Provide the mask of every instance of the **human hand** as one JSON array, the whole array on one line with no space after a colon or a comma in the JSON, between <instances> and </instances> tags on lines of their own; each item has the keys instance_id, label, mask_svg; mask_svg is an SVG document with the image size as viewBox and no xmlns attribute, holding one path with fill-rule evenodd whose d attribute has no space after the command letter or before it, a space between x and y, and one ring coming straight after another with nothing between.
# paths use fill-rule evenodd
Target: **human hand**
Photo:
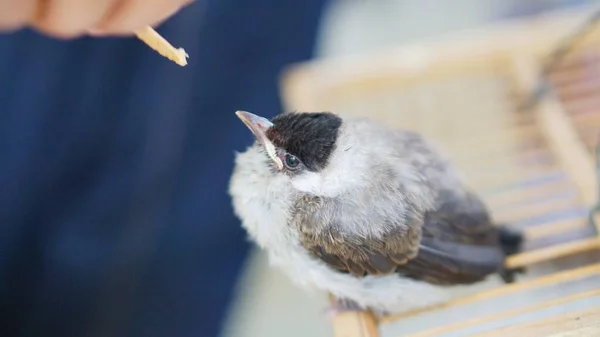
<instances>
[{"instance_id":1,"label":"human hand","mask_svg":"<svg viewBox=\"0 0 600 337\"><path fill-rule=\"evenodd\" d=\"M50 36L62 38L70 38L88 34L95 35L131 35L137 30L148 25L155 26L176 13L180 9L194 0L0 0L0 31L13 30L28 26L36 29Z\"/></svg>"}]
</instances>

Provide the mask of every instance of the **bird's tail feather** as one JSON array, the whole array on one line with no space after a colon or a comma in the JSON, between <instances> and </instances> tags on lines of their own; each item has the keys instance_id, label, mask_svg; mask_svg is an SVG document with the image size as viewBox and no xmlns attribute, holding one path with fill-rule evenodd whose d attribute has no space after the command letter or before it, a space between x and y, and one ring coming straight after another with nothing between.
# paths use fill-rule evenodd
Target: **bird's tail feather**
<instances>
[{"instance_id":1,"label":"bird's tail feather","mask_svg":"<svg viewBox=\"0 0 600 337\"><path fill-rule=\"evenodd\" d=\"M520 231L509 227L505 225L498 226L499 230L499 239L501 247L507 257L521 252L523 247L524 237L523 233ZM514 282L516 273L525 273L525 269L524 267L512 269L504 268L500 271L500 275L505 283L510 283Z\"/></svg>"}]
</instances>

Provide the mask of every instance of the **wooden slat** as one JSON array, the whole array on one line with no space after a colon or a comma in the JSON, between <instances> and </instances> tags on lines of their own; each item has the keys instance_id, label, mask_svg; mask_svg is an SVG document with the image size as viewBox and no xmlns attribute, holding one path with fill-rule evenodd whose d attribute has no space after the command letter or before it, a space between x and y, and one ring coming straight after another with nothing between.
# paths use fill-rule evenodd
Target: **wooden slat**
<instances>
[{"instance_id":1,"label":"wooden slat","mask_svg":"<svg viewBox=\"0 0 600 337\"><path fill-rule=\"evenodd\" d=\"M521 188L484 196L485 201L489 208L501 212L504 208L516 205L526 204L532 201L545 197L564 194L570 194L573 190L572 184L565 180L557 180L543 184Z\"/></svg>"},{"instance_id":2,"label":"wooden slat","mask_svg":"<svg viewBox=\"0 0 600 337\"><path fill-rule=\"evenodd\" d=\"M596 235L595 229L590 226L586 226L578 230L570 230L563 233L559 235L553 235L535 239L531 240L526 239L523 246L524 252L534 251L547 248L561 245L595 237Z\"/></svg>"},{"instance_id":3,"label":"wooden slat","mask_svg":"<svg viewBox=\"0 0 600 337\"><path fill-rule=\"evenodd\" d=\"M535 168L524 168L521 170L514 170L497 173L483 173L477 176L469 175L467 180L467 184L481 193L485 193L501 189L514 188L524 184L531 186L533 184L527 184L527 182L535 181L543 177L557 176L563 174L563 171L555 167Z\"/></svg>"},{"instance_id":4,"label":"wooden slat","mask_svg":"<svg viewBox=\"0 0 600 337\"><path fill-rule=\"evenodd\" d=\"M439 305L421 309L413 310L392 315L382 317L379 322L391 322L400 320L409 317L417 315L433 310L449 309L457 306L491 299L532 289L558 284L565 283L595 275L600 275L600 263L588 266L567 270L544 276L531 280L506 285L483 292L474 295L458 298Z\"/></svg>"},{"instance_id":5,"label":"wooden slat","mask_svg":"<svg viewBox=\"0 0 600 337\"><path fill-rule=\"evenodd\" d=\"M516 163L506 162L496 165L487 165L486 161L483 159L479 165L461 165L458 166L467 178L467 182L473 182L487 180L490 182L496 180L500 180L521 175L525 176L533 172L538 172L542 174L553 171L559 170L562 168L552 161L552 158L547 158L543 161L537 161L531 162L526 165Z\"/></svg>"},{"instance_id":6,"label":"wooden slat","mask_svg":"<svg viewBox=\"0 0 600 337\"><path fill-rule=\"evenodd\" d=\"M596 75L600 73L600 70L594 65L587 64L589 65L567 68L562 67L557 69L548 75L548 79L553 83L555 87L561 91L565 98L575 98L581 95L582 92L589 92L591 88L599 84L596 79Z\"/></svg>"},{"instance_id":7,"label":"wooden slat","mask_svg":"<svg viewBox=\"0 0 600 337\"><path fill-rule=\"evenodd\" d=\"M551 222L541 225L529 227L524 229L524 234L527 240L534 240L571 231L581 230L582 229L589 226L587 217L583 218L579 218L563 220Z\"/></svg>"},{"instance_id":8,"label":"wooden slat","mask_svg":"<svg viewBox=\"0 0 600 337\"><path fill-rule=\"evenodd\" d=\"M593 237L591 238L583 239L534 250L525 252L508 257L505 264L508 268L517 268L552 260L562 257L576 254L588 251L596 250L600 249L600 237Z\"/></svg>"},{"instance_id":9,"label":"wooden slat","mask_svg":"<svg viewBox=\"0 0 600 337\"><path fill-rule=\"evenodd\" d=\"M370 311L349 311L336 314L332 319L335 337L379 337L379 324L376 318ZM332 305L335 300L333 295L329 294L329 301Z\"/></svg>"},{"instance_id":10,"label":"wooden slat","mask_svg":"<svg viewBox=\"0 0 600 337\"><path fill-rule=\"evenodd\" d=\"M366 311L362 311L360 312L344 312L332 318L333 322L334 332L335 337L380 337L378 324L371 313Z\"/></svg>"},{"instance_id":11,"label":"wooden slat","mask_svg":"<svg viewBox=\"0 0 600 337\"><path fill-rule=\"evenodd\" d=\"M521 337L537 337L541 336L556 337L587 337L600 336L600 307L595 307L552 316L547 318L521 324L518 324L490 331L476 334L479 337L504 337L514 335Z\"/></svg>"},{"instance_id":12,"label":"wooden slat","mask_svg":"<svg viewBox=\"0 0 600 337\"><path fill-rule=\"evenodd\" d=\"M562 104L564 105L565 109L575 116L581 116L593 114L593 113L598 111L598 107L600 106L600 98L593 96L589 96L585 97L580 97L568 99L569 100L563 99Z\"/></svg>"},{"instance_id":13,"label":"wooden slat","mask_svg":"<svg viewBox=\"0 0 600 337\"><path fill-rule=\"evenodd\" d=\"M328 91L327 100L338 100L340 96L345 96L362 95L380 91L391 87L402 89L412 85L436 81L442 81L458 76L456 75L467 76L470 74L486 73L493 74L492 70L496 67L501 67L504 62L506 62L505 55L501 53L490 53L486 59L476 55L467 56L454 62L448 62L442 58L434 62L421 61L400 63L395 66L387 68L380 67L376 70L369 73L365 73L359 77L348 78L348 80L343 82L330 82L326 88Z\"/></svg>"},{"instance_id":14,"label":"wooden slat","mask_svg":"<svg viewBox=\"0 0 600 337\"><path fill-rule=\"evenodd\" d=\"M589 130L589 131L582 134L583 142L587 145L590 150L594 149L597 145L600 139L600 130Z\"/></svg>"},{"instance_id":15,"label":"wooden slat","mask_svg":"<svg viewBox=\"0 0 600 337\"><path fill-rule=\"evenodd\" d=\"M410 45L405 45L389 50L377 51L363 55L324 59L299 64L288 67L282 77L282 97L287 110L312 110L325 108L317 102L321 96L326 94L329 83L339 83L351 81L355 78L373 74L422 67L435 68L435 63L468 63L473 56L486 57L509 50L526 50L532 52L537 56L544 57L562 37L578 27L593 11L597 10L597 6L581 7L574 11L564 10L544 14L534 18L520 18L491 25L481 30L476 30L434 38Z\"/></svg>"},{"instance_id":16,"label":"wooden slat","mask_svg":"<svg viewBox=\"0 0 600 337\"><path fill-rule=\"evenodd\" d=\"M595 205L598 200L595 164L589 152L577 133L572 121L554 96L550 95L548 99L543 99L535 110L535 115L538 119L541 128L558 159L570 178L577 187L584 205L591 208ZM520 55L514 59L516 78L521 81L521 86L533 87L538 77L539 70L534 61L526 55ZM600 232L600 223L597 228Z\"/></svg>"},{"instance_id":17,"label":"wooden slat","mask_svg":"<svg viewBox=\"0 0 600 337\"><path fill-rule=\"evenodd\" d=\"M499 146L503 147L507 145L498 142L506 139L523 141L532 140L538 140L542 134L538 125L534 124L523 124L515 127L499 128L484 128L480 127L471 129L461 127L460 132L463 136L461 137L440 137L438 134L429 136L437 143L443 142L443 149L463 149L462 153L470 153L475 147L475 151L483 147L489 146ZM407 127L398 118L387 120L380 120L395 126L403 128ZM422 130L414 130L420 132Z\"/></svg>"},{"instance_id":18,"label":"wooden slat","mask_svg":"<svg viewBox=\"0 0 600 337\"><path fill-rule=\"evenodd\" d=\"M594 112L574 115L570 116L576 125L591 127L595 128L597 130L600 126L600 90L599 92L597 104L594 107Z\"/></svg>"},{"instance_id":19,"label":"wooden slat","mask_svg":"<svg viewBox=\"0 0 600 337\"><path fill-rule=\"evenodd\" d=\"M600 88L600 78L594 78L592 79L583 79L561 87L556 87L557 96L563 101L568 100L575 100L578 98L586 98L597 93Z\"/></svg>"},{"instance_id":20,"label":"wooden slat","mask_svg":"<svg viewBox=\"0 0 600 337\"><path fill-rule=\"evenodd\" d=\"M496 221L504 223L512 223L517 222L546 214L552 211L563 210L568 210L580 208L580 204L577 200L569 199L571 200L559 199L552 199L532 204L525 204L520 207L516 207L496 213L497 212L492 211L493 216Z\"/></svg>"},{"instance_id":21,"label":"wooden slat","mask_svg":"<svg viewBox=\"0 0 600 337\"><path fill-rule=\"evenodd\" d=\"M458 163L462 166L479 166L483 165L488 166L499 166L509 164L516 164L540 161L552 161L552 155L546 147L524 148L519 148L517 143L513 147L501 148L495 151L486 147L482 148L471 148L471 151L457 151L451 154L454 162ZM482 160L484 158L487 160Z\"/></svg>"},{"instance_id":22,"label":"wooden slat","mask_svg":"<svg viewBox=\"0 0 600 337\"><path fill-rule=\"evenodd\" d=\"M550 300L539 303L510 310L499 313L462 321L420 332L415 334L411 334L411 337L430 337L458 331L471 327L473 327L500 320L537 311L544 309L561 305L578 300L596 296L600 296L600 289L595 289L586 291L555 299Z\"/></svg>"}]
</instances>

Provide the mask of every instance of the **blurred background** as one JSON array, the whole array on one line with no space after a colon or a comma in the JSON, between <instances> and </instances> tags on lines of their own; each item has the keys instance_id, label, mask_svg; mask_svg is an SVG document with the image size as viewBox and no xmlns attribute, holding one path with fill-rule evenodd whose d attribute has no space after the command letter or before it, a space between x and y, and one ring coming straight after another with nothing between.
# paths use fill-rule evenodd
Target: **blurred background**
<instances>
[{"instance_id":1,"label":"blurred background","mask_svg":"<svg viewBox=\"0 0 600 337\"><path fill-rule=\"evenodd\" d=\"M558 9L594 5L600 1L566 0L299 0L198 0L157 29L174 45L184 47L190 55L188 67L180 68L162 58L134 38L82 38L70 41L50 39L28 30L0 35L0 258L0 336L47 336L126 337L183 336L267 337L332 336L332 329L325 312L327 305L325 294L303 292L277 270L269 268L265 254L251 246L233 213L227 189L235 151L241 151L254 140L233 112L241 108L270 118L282 110L280 73L289 65L312 60L333 60L388 50L454 32L467 31L508 20ZM410 327L397 326L396 332L432 326L431 320L413 320Z\"/></svg>"}]
</instances>

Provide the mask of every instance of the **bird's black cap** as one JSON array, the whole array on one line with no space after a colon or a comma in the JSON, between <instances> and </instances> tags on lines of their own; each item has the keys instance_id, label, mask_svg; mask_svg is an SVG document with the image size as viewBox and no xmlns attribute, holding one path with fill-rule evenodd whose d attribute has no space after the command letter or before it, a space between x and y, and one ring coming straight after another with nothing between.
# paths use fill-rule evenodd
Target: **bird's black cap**
<instances>
[{"instance_id":1,"label":"bird's black cap","mask_svg":"<svg viewBox=\"0 0 600 337\"><path fill-rule=\"evenodd\" d=\"M342 119L333 113L325 112L316 112L306 113L290 112L278 115L272 119L274 125L265 133L269 139L274 145L283 149L300 159L309 171L318 171L325 168L335 147L340 128L342 124Z\"/></svg>"}]
</instances>

